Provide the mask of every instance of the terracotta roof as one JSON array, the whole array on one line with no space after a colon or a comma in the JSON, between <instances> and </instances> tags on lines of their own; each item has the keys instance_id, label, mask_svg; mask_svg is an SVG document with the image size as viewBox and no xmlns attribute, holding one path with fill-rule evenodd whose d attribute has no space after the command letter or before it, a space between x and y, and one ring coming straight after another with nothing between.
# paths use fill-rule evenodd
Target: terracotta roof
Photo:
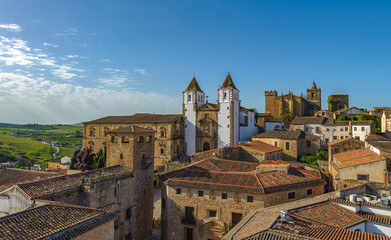
<instances>
[{"instance_id":1,"label":"terracotta roof","mask_svg":"<svg viewBox=\"0 0 391 240\"><path fill-rule=\"evenodd\" d=\"M344 199L336 198L331 198L328 200L335 202L344 203L354 205L366 205L374 207L381 208L391 209L391 207L387 205L378 204L369 202L352 202Z\"/></svg>"},{"instance_id":2,"label":"terracotta roof","mask_svg":"<svg viewBox=\"0 0 391 240\"><path fill-rule=\"evenodd\" d=\"M113 220L117 219L118 214L97 209L83 207L60 205L55 205L49 204L20 212L0 218L0 238L4 240L25 239L67 239L74 238L82 234Z\"/></svg>"},{"instance_id":3,"label":"terracotta roof","mask_svg":"<svg viewBox=\"0 0 391 240\"><path fill-rule=\"evenodd\" d=\"M387 216L377 215L366 213L361 213L361 216L366 219L366 220L383 224L387 225L391 225L391 217Z\"/></svg>"},{"instance_id":4,"label":"terracotta roof","mask_svg":"<svg viewBox=\"0 0 391 240\"><path fill-rule=\"evenodd\" d=\"M391 141L391 139L386 137L379 134L375 134L373 133L369 135L366 139L366 141Z\"/></svg>"},{"instance_id":5,"label":"terracotta roof","mask_svg":"<svg viewBox=\"0 0 391 240\"><path fill-rule=\"evenodd\" d=\"M247 237L242 240L316 240L316 238L309 237L305 237L297 234L284 231L281 231L273 229L268 229L252 236Z\"/></svg>"},{"instance_id":6,"label":"terracotta roof","mask_svg":"<svg viewBox=\"0 0 391 240\"><path fill-rule=\"evenodd\" d=\"M218 104L215 104L207 102L208 103L206 103L197 109L200 110L208 110L213 111L218 110L219 106L218 108Z\"/></svg>"},{"instance_id":7,"label":"terracotta roof","mask_svg":"<svg viewBox=\"0 0 391 240\"><path fill-rule=\"evenodd\" d=\"M200 188L234 192L241 192L257 194L264 194L293 189L293 188L314 186L324 184L319 172L306 170L292 163L288 173L281 171L257 172L256 167L262 165L257 163L217 159L206 159L168 173L162 176L162 179L167 185ZM282 161L266 161L265 164L276 163L288 164Z\"/></svg>"},{"instance_id":8,"label":"terracotta roof","mask_svg":"<svg viewBox=\"0 0 391 240\"><path fill-rule=\"evenodd\" d=\"M269 153L278 151L282 151L283 149L261 141L253 141L243 144L238 145L244 148L248 148L251 149L265 153Z\"/></svg>"},{"instance_id":9,"label":"terracotta roof","mask_svg":"<svg viewBox=\"0 0 391 240\"><path fill-rule=\"evenodd\" d=\"M356 150L332 155L340 162L338 168L343 168L355 166L365 164L386 160L386 158L382 156L377 154L371 150L369 149L359 149L361 150Z\"/></svg>"},{"instance_id":10,"label":"terracotta roof","mask_svg":"<svg viewBox=\"0 0 391 240\"><path fill-rule=\"evenodd\" d=\"M341 228L303 228L298 231L300 231L300 235L317 238L323 240L358 240L356 239L365 240L390 240L391 238L384 236L381 235L368 233L349 230Z\"/></svg>"},{"instance_id":11,"label":"terracotta roof","mask_svg":"<svg viewBox=\"0 0 391 240\"><path fill-rule=\"evenodd\" d=\"M238 89L235 86L230 74L231 73L228 73L225 80L222 85L219 89Z\"/></svg>"},{"instance_id":12,"label":"terracotta roof","mask_svg":"<svg viewBox=\"0 0 391 240\"><path fill-rule=\"evenodd\" d=\"M297 140L300 138L305 138L307 137L316 139L317 137L309 133L307 133L299 129L298 129L294 131L270 131L254 135L252 138L268 138L287 139Z\"/></svg>"},{"instance_id":13,"label":"terracotta roof","mask_svg":"<svg viewBox=\"0 0 391 240\"><path fill-rule=\"evenodd\" d=\"M198 81L197 83L196 79L194 75L190 83L185 91L198 91L202 92L201 88L199 86Z\"/></svg>"},{"instance_id":14,"label":"terracotta roof","mask_svg":"<svg viewBox=\"0 0 391 240\"><path fill-rule=\"evenodd\" d=\"M6 190L14 185L22 183L25 183L39 180L46 179L53 177L58 175L55 173L43 172L41 171L25 170L9 168L1 168L0 171L0 192Z\"/></svg>"},{"instance_id":15,"label":"terracotta roof","mask_svg":"<svg viewBox=\"0 0 391 240\"><path fill-rule=\"evenodd\" d=\"M321 124L321 125L325 123L329 119L325 117L295 117L291 124L294 125L312 124Z\"/></svg>"},{"instance_id":16,"label":"terracotta roof","mask_svg":"<svg viewBox=\"0 0 391 240\"><path fill-rule=\"evenodd\" d=\"M76 174L67 175L44 180L21 184L16 185L27 197L31 199L44 198L50 196L51 194L61 192L67 190L78 190L86 182L103 177L114 178L122 178L126 177L131 176L131 171L122 166L117 165L117 166L108 167Z\"/></svg>"},{"instance_id":17,"label":"terracotta roof","mask_svg":"<svg viewBox=\"0 0 391 240\"><path fill-rule=\"evenodd\" d=\"M391 141L376 141L374 142L370 142L369 144L383 151L390 152L391 152Z\"/></svg>"},{"instance_id":18,"label":"terracotta roof","mask_svg":"<svg viewBox=\"0 0 391 240\"><path fill-rule=\"evenodd\" d=\"M152 114L146 113L148 114L137 114L129 116L110 116L104 117L99 119L86 122L83 123L87 124L125 124L146 123L173 123L181 119L183 115L175 114Z\"/></svg>"},{"instance_id":19,"label":"terracotta roof","mask_svg":"<svg viewBox=\"0 0 391 240\"><path fill-rule=\"evenodd\" d=\"M155 131L151 129L144 128L132 125L125 127L120 127L117 129L113 129L115 130L108 131L108 133L155 133Z\"/></svg>"},{"instance_id":20,"label":"terracotta roof","mask_svg":"<svg viewBox=\"0 0 391 240\"><path fill-rule=\"evenodd\" d=\"M347 209L331 201L326 201L326 202L315 204L292 210L289 210L289 216L288 220L294 221L296 225L303 227L324 227L343 228L347 228L353 226L357 224L365 221L365 219L361 217L354 212Z\"/></svg>"},{"instance_id":21,"label":"terracotta roof","mask_svg":"<svg viewBox=\"0 0 391 240\"><path fill-rule=\"evenodd\" d=\"M345 142L355 141L361 142L363 142L357 139L351 138L343 138L345 139L336 140L327 144L330 146L331 146Z\"/></svg>"}]
</instances>

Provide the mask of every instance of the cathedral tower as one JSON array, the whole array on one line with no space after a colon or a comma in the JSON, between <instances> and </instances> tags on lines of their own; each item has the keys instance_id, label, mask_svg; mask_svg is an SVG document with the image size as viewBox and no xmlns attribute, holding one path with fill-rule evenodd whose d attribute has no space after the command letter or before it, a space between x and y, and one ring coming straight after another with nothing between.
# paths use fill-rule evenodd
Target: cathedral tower
<instances>
[{"instance_id":1,"label":"cathedral tower","mask_svg":"<svg viewBox=\"0 0 391 240\"><path fill-rule=\"evenodd\" d=\"M194 76L193 78L185 91L183 91L183 114L185 121L185 143L186 155L190 155L196 153L196 133L197 113L197 109L205 103L205 93L201 90Z\"/></svg>"},{"instance_id":2,"label":"cathedral tower","mask_svg":"<svg viewBox=\"0 0 391 240\"><path fill-rule=\"evenodd\" d=\"M239 122L239 111L240 105L239 94L239 90L235 86L229 73L228 74L222 86L218 90L218 102L219 106L218 119L218 149L227 146L233 146L239 144L240 135Z\"/></svg>"},{"instance_id":3,"label":"cathedral tower","mask_svg":"<svg viewBox=\"0 0 391 240\"><path fill-rule=\"evenodd\" d=\"M314 115L314 112L320 110L321 110L321 88L317 88L317 87L314 81L310 89L307 88L307 100L309 104L308 109L308 115Z\"/></svg>"}]
</instances>

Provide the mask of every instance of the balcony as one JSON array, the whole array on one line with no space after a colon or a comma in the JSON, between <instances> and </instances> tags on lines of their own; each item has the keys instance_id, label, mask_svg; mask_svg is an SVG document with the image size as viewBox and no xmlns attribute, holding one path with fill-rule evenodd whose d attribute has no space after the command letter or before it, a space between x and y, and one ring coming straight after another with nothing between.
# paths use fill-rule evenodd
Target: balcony
<instances>
[{"instance_id":1,"label":"balcony","mask_svg":"<svg viewBox=\"0 0 391 240\"><path fill-rule=\"evenodd\" d=\"M187 216L189 217L183 217L181 218L181 222L182 224L191 225L196 225L196 221L194 217L195 216L189 216L191 217Z\"/></svg>"}]
</instances>

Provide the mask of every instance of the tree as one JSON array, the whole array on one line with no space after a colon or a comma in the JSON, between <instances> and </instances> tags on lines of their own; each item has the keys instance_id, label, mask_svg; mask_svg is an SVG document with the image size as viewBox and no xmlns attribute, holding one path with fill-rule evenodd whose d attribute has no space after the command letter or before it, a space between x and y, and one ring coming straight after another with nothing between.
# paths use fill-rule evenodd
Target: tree
<instances>
[{"instance_id":1,"label":"tree","mask_svg":"<svg viewBox=\"0 0 391 240\"><path fill-rule=\"evenodd\" d=\"M80 151L81 150L76 150L73 154L72 159L71 157L70 169L75 169L74 165L76 162L76 156Z\"/></svg>"},{"instance_id":2,"label":"tree","mask_svg":"<svg viewBox=\"0 0 391 240\"><path fill-rule=\"evenodd\" d=\"M43 162L42 167L42 171L43 171L47 170L45 169L48 168L48 162L46 161L47 162Z\"/></svg>"},{"instance_id":3,"label":"tree","mask_svg":"<svg viewBox=\"0 0 391 240\"><path fill-rule=\"evenodd\" d=\"M95 154L92 153L92 148L88 147L83 149L76 155L76 161L74 165L74 167L75 169L83 171L88 170L92 170L93 168Z\"/></svg>"},{"instance_id":4,"label":"tree","mask_svg":"<svg viewBox=\"0 0 391 240\"><path fill-rule=\"evenodd\" d=\"M102 168L106 166L106 149L104 152L101 148L95 156L94 159L94 166L93 168L95 169Z\"/></svg>"},{"instance_id":5,"label":"tree","mask_svg":"<svg viewBox=\"0 0 391 240\"><path fill-rule=\"evenodd\" d=\"M288 108L284 108L280 116L281 121L285 123L286 124L290 124L290 122L294 119L294 115Z\"/></svg>"}]
</instances>

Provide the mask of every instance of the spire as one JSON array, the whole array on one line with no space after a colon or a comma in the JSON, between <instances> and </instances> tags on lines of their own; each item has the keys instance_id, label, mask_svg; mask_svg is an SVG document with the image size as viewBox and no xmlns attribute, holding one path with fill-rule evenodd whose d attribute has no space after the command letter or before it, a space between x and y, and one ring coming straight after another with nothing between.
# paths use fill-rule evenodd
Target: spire
<instances>
[{"instance_id":1,"label":"spire","mask_svg":"<svg viewBox=\"0 0 391 240\"><path fill-rule=\"evenodd\" d=\"M313 83L311 87L311 89L317 89L317 87L314 81L313 82Z\"/></svg>"},{"instance_id":2,"label":"spire","mask_svg":"<svg viewBox=\"0 0 391 240\"><path fill-rule=\"evenodd\" d=\"M194 75L190 83L185 91L198 91L202 92L202 91L197 82L195 77Z\"/></svg>"},{"instance_id":3,"label":"spire","mask_svg":"<svg viewBox=\"0 0 391 240\"><path fill-rule=\"evenodd\" d=\"M229 72L228 72L227 76L223 84L222 85L219 89L237 89L234 84Z\"/></svg>"}]
</instances>

